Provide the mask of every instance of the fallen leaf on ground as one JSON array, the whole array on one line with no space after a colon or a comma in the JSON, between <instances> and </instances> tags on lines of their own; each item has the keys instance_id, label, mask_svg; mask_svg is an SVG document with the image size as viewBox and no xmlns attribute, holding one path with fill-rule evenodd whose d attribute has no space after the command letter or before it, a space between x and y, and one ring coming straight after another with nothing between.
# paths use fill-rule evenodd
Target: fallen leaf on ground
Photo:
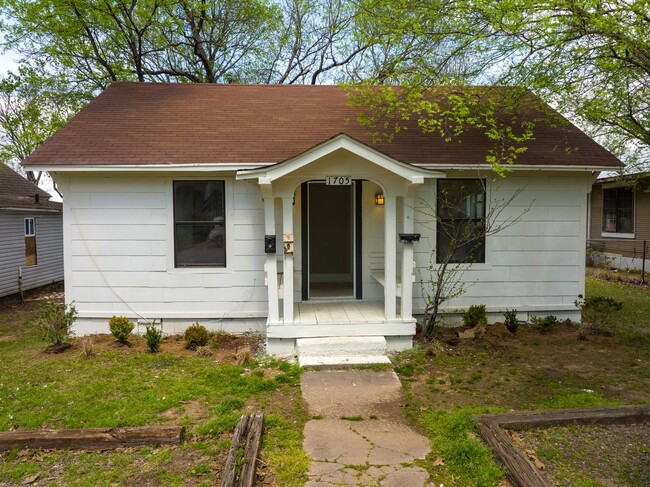
<instances>
[{"instance_id":1,"label":"fallen leaf on ground","mask_svg":"<svg viewBox=\"0 0 650 487\"><path fill-rule=\"evenodd\" d=\"M442 457L437 457L432 464L432 466L444 466L444 461Z\"/></svg>"},{"instance_id":2,"label":"fallen leaf on ground","mask_svg":"<svg viewBox=\"0 0 650 487\"><path fill-rule=\"evenodd\" d=\"M40 472L28 477L22 481L22 485L28 485L34 483L40 476Z\"/></svg>"}]
</instances>

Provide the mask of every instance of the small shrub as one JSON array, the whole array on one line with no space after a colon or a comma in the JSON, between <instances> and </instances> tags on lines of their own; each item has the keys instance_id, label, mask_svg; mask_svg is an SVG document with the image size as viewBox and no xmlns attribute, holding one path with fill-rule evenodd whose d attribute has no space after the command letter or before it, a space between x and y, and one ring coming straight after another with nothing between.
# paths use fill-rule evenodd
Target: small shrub
<instances>
[{"instance_id":1,"label":"small shrub","mask_svg":"<svg viewBox=\"0 0 650 487\"><path fill-rule=\"evenodd\" d=\"M186 348L194 351L198 347L207 345L210 337L208 330L202 325L197 322L187 328L184 335L184 339L186 343Z\"/></svg>"},{"instance_id":2,"label":"small shrub","mask_svg":"<svg viewBox=\"0 0 650 487\"><path fill-rule=\"evenodd\" d=\"M197 356L201 357L206 358L213 356L213 352L209 346L197 346L196 349Z\"/></svg>"},{"instance_id":3,"label":"small shrub","mask_svg":"<svg viewBox=\"0 0 650 487\"><path fill-rule=\"evenodd\" d=\"M430 342L426 344L423 348L425 355L432 357L444 355L445 351L444 345L438 340L435 339Z\"/></svg>"},{"instance_id":4,"label":"small shrub","mask_svg":"<svg viewBox=\"0 0 650 487\"><path fill-rule=\"evenodd\" d=\"M535 316L531 316L531 323L540 327L542 332L548 332L553 326L559 322L556 316L552 315L548 315L542 318Z\"/></svg>"},{"instance_id":5,"label":"small shrub","mask_svg":"<svg viewBox=\"0 0 650 487\"><path fill-rule=\"evenodd\" d=\"M509 332L515 335L517 332L519 324L517 317L517 309L510 310L506 309L504 313L504 323Z\"/></svg>"},{"instance_id":6,"label":"small shrub","mask_svg":"<svg viewBox=\"0 0 650 487\"><path fill-rule=\"evenodd\" d=\"M77 311L73 304L67 305L63 303L59 303L48 301L43 304L41 312L38 315L35 322L36 327L42 339L54 346L60 346L67 342L73 336L72 327L77 316Z\"/></svg>"},{"instance_id":7,"label":"small shrub","mask_svg":"<svg viewBox=\"0 0 650 487\"><path fill-rule=\"evenodd\" d=\"M471 305L463 314L463 321L466 326L473 328L479 325L487 325L487 314L485 305Z\"/></svg>"},{"instance_id":8,"label":"small shrub","mask_svg":"<svg viewBox=\"0 0 650 487\"><path fill-rule=\"evenodd\" d=\"M242 366L248 364L253 361L253 354L252 349L248 346L244 346L237 349L235 356L237 364Z\"/></svg>"},{"instance_id":9,"label":"small shrub","mask_svg":"<svg viewBox=\"0 0 650 487\"><path fill-rule=\"evenodd\" d=\"M159 329L154 326L150 326L146 325L146 330L144 334L145 339L150 352L155 353L160 349L160 344L162 340L163 333L161 329Z\"/></svg>"},{"instance_id":10,"label":"small shrub","mask_svg":"<svg viewBox=\"0 0 650 487\"><path fill-rule=\"evenodd\" d=\"M82 349L84 356L89 358L94 356L96 355L96 351L95 346L93 339L89 337L89 338L84 339L82 342Z\"/></svg>"},{"instance_id":11,"label":"small shrub","mask_svg":"<svg viewBox=\"0 0 650 487\"><path fill-rule=\"evenodd\" d=\"M585 298L581 294L578 299L574 303L580 310L583 323L589 325L595 329L602 330L606 329L611 323L611 319L613 315L621 310L623 306L623 302L614 299L610 297L600 296Z\"/></svg>"},{"instance_id":12,"label":"small shrub","mask_svg":"<svg viewBox=\"0 0 650 487\"><path fill-rule=\"evenodd\" d=\"M128 337L134 328L134 324L127 318L122 316L118 317L114 316L109 320L109 327L112 334L120 343L125 344L128 342Z\"/></svg>"}]
</instances>

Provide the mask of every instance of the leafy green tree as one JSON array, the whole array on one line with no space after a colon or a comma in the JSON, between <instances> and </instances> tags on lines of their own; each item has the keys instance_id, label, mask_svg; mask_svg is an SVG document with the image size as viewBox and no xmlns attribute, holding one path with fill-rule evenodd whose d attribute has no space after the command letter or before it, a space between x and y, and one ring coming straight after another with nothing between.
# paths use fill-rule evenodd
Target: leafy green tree
<instances>
[{"instance_id":1,"label":"leafy green tree","mask_svg":"<svg viewBox=\"0 0 650 487\"><path fill-rule=\"evenodd\" d=\"M629 155L635 150L647 151L650 144L650 3L646 0L616 0L604 3L597 0L506 0L498 2L471 0L421 2L414 0L363 0L364 22L371 27L363 31L374 39L385 39L379 45L411 44L418 47L410 57L395 57L385 64L367 84L399 83L409 95L394 98L391 110L397 105L402 113L410 112L415 118L430 114L432 107L436 116L443 116L434 105L428 104L423 87L434 85L461 86L471 84L520 86L531 90L571 118L617 153ZM458 126L473 125L473 116L482 115L479 107L449 99L448 106L455 106ZM374 99L369 105L374 111L379 104L390 104L391 100ZM514 105L509 97L504 97L505 110ZM423 123L425 131L430 123Z\"/></svg>"},{"instance_id":2,"label":"leafy green tree","mask_svg":"<svg viewBox=\"0 0 650 487\"><path fill-rule=\"evenodd\" d=\"M42 78L35 70L21 69L18 75L10 74L0 81L0 162L15 167L59 128L76 110L85 100L84 96L64 88L65 84L56 77ZM38 185L44 175L40 172L27 171L27 178Z\"/></svg>"},{"instance_id":3,"label":"leafy green tree","mask_svg":"<svg viewBox=\"0 0 650 487\"><path fill-rule=\"evenodd\" d=\"M239 83L316 83L345 77L345 67L361 58L368 46L358 33L357 6L349 0L35 0L5 0L0 11L7 20L4 25L6 45L22 55L22 63L32 66L34 58L45 61L48 73L64 73L67 79L84 85L87 91L102 89L115 80Z\"/></svg>"}]
</instances>

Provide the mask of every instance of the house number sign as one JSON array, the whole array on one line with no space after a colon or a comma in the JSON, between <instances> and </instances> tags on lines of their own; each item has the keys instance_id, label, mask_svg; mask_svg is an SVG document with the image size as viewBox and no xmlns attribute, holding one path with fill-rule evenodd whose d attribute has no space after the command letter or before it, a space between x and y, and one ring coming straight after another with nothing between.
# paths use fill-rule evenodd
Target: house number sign
<instances>
[{"instance_id":1,"label":"house number sign","mask_svg":"<svg viewBox=\"0 0 650 487\"><path fill-rule=\"evenodd\" d=\"M349 176L327 176L326 179L326 185L339 186L348 186L352 184L352 178Z\"/></svg>"}]
</instances>

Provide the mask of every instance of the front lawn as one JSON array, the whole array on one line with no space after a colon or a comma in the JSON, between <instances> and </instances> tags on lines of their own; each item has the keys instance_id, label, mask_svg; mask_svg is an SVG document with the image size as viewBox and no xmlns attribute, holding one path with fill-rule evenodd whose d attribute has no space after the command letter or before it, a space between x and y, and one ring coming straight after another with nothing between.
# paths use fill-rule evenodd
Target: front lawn
<instances>
[{"instance_id":1,"label":"front lawn","mask_svg":"<svg viewBox=\"0 0 650 487\"><path fill-rule=\"evenodd\" d=\"M521 325L516 336L511 335L503 325L491 325L482 339L456 341L454 330L443 330L438 336L441 349L431 349L432 356L421 348L400 354L394 361L408 398L407 411L431 438L433 450L424 466L429 469L432 483L436 485L471 487L497 486L505 473L494 460L493 452L480 439L476 426L476 415L517 410L531 410L650 403L650 289L636 286L587 278L587 296L611 296L624 302L624 308L618 317L613 336L590 331L585 340L580 340L577 325L557 324L547 334L530 325ZM614 478L625 478L622 472L611 472ZM609 485L595 480L592 486ZM639 485L634 483L615 485Z\"/></svg>"},{"instance_id":2,"label":"front lawn","mask_svg":"<svg viewBox=\"0 0 650 487\"><path fill-rule=\"evenodd\" d=\"M0 485L16 484L35 479L31 485L214 485L218 482L228 448L232 429L242 412L263 411L266 416L266 431L262 456L265 483L284 485L303 485L309 462L301 448L302 430L306 414L300 395L298 366L276 361L254 362L246 366L224 363L221 355L202 357L195 354L165 354L165 340L160 354L145 353L138 337L132 338L133 347L110 346L89 357L84 354L79 339L74 347L59 355L44 354L45 343L38 339L30 323L38 304L31 302L24 306L6 307L0 313L0 431L57 428L104 427L173 424L187 426L187 442L179 447L143 448L101 452L60 451L56 452L16 451L0 453Z\"/></svg>"}]
</instances>

